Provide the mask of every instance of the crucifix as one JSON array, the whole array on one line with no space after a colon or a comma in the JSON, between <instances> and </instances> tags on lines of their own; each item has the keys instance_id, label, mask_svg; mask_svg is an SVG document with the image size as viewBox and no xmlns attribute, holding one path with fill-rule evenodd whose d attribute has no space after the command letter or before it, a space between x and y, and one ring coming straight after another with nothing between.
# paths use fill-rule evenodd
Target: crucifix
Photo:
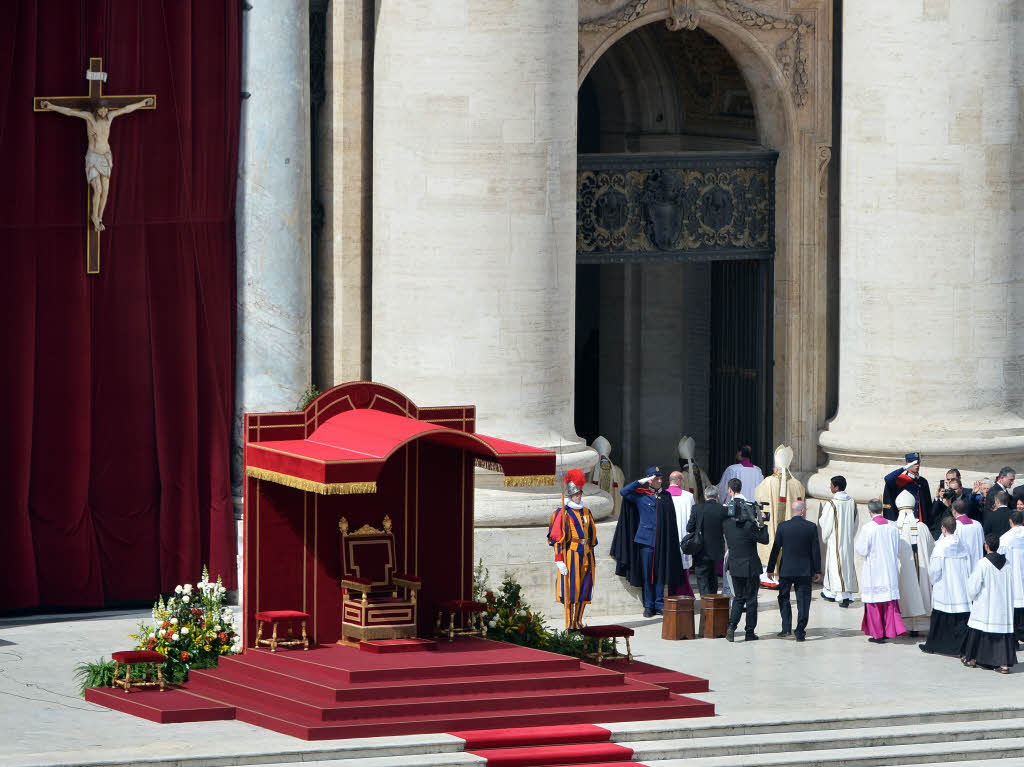
<instances>
[{"instance_id":1,"label":"crucifix","mask_svg":"<svg viewBox=\"0 0 1024 767\"><path fill-rule=\"evenodd\" d=\"M104 95L101 88L108 75L102 71L102 58L90 58L86 78L89 84L88 96L34 97L33 111L50 111L83 119L86 123L88 146L85 158L85 171L88 185L86 195L87 232L86 245L87 274L97 274L100 270L100 234L104 229L102 216L106 206L113 163L109 139L111 123L115 117L141 109L156 109L156 95Z\"/></svg>"}]
</instances>

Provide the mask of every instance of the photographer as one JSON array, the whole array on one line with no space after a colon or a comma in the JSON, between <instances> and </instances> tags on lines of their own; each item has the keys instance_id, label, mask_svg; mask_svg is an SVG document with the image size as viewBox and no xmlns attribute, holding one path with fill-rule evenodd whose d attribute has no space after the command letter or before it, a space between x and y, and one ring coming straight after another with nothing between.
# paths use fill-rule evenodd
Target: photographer
<instances>
[{"instance_id":1,"label":"photographer","mask_svg":"<svg viewBox=\"0 0 1024 767\"><path fill-rule=\"evenodd\" d=\"M765 524L764 515L759 506L750 502L741 494L742 484L739 479L733 478L728 481L729 502L722 528L728 548L728 570L732 579L734 595L726 638L732 643L741 616L746 610L745 641L758 640L756 633L758 593L762 564L757 551L757 544L768 544L769 532Z\"/></svg>"},{"instance_id":2,"label":"photographer","mask_svg":"<svg viewBox=\"0 0 1024 767\"><path fill-rule=\"evenodd\" d=\"M953 510L953 504L957 499L957 492L951 487L946 487L940 482L938 498L934 501L928 517L925 521L931 533L934 540L938 541L942 534L942 519L947 516L955 516Z\"/></svg>"}]
</instances>

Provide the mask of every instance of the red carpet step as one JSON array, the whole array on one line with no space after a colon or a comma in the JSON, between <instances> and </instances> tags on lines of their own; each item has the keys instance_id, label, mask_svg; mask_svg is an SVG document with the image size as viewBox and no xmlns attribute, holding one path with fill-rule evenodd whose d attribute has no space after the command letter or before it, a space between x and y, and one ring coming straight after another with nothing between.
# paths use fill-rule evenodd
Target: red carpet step
<instances>
[{"instance_id":1,"label":"red carpet step","mask_svg":"<svg viewBox=\"0 0 1024 767\"><path fill-rule=\"evenodd\" d=\"M695 678L640 663L625 669L599 668L569 657L477 638L462 638L452 643L440 642L433 651L378 653L333 645L304 651L247 650L244 655L222 658L218 669L192 670L188 684L164 693L149 691L131 693L94 689L87 692L88 700L160 722L234 718L307 740L487 730L506 732L519 728L542 728L556 721L565 733L560 741L540 731L512 736L494 734L470 739L474 748L497 751L509 746L539 747L565 745L567 737L574 748L608 741L607 730L572 727L595 722L632 721L714 715L714 705L673 693L666 685L695 684ZM593 763L590 751L573 758L575 763ZM602 761L621 761L625 757L608 752ZM535 754L520 753L515 759L534 758Z\"/></svg>"},{"instance_id":2,"label":"red carpet step","mask_svg":"<svg viewBox=\"0 0 1024 767\"><path fill-rule=\"evenodd\" d=\"M584 764L605 766L609 763L626 763L636 767L632 761L633 749L612 743L584 743L582 744L552 745L546 746L475 750L470 753L487 759L487 767L546 767L550 765L571 765Z\"/></svg>"},{"instance_id":3,"label":"red carpet step","mask_svg":"<svg viewBox=\"0 0 1024 767\"><path fill-rule=\"evenodd\" d=\"M533 746L575 743L592 743L609 742L612 733L605 728L589 724L581 725L530 727L514 729L478 730L448 733L465 740L465 750L472 751L480 749L511 748L521 746Z\"/></svg>"},{"instance_id":4,"label":"red carpet step","mask_svg":"<svg viewBox=\"0 0 1024 767\"><path fill-rule=\"evenodd\" d=\"M624 659L611 661L607 661L603 664L604 668L622 673L635 680L657 685L664 687L674 693L684 694L709 692L709 680L637 661L630 664Z\"/></svg>"},{"instance_id":5,"label":"red carpet step","mask_svg":"<svg viewBox=\"0 0 1024 767\"><path fill-rule=\"evenodd\" d=\"M364 640L359 643L359 650L381 654L401 652L415 652L436 650L437 644L433 639L409 638L407 639L377 640Z\"/></svg>"}]
</instances>

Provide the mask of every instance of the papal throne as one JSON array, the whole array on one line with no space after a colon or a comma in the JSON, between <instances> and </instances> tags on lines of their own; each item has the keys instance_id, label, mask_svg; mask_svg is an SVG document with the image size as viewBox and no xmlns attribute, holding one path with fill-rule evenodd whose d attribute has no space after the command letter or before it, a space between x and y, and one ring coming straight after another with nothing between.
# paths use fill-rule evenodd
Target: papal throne
<instances>
[{"instance_id":1,"label":"papal throne","mask_svg":"<svg viewBox=\"0 0 1024 767\"><path fill-rule=\"evenodd\" d=\"M354 642L365 640L410 638L415 637L417 628L417 591L420 587L420 579L414 575L395 572L395 542L390 518L385 516L380 530L367 524L350 533L347 519L343 516L339 521L341 536L341 585L343 589L342 622L342 642Z\"/></svg>"}]
</instances>

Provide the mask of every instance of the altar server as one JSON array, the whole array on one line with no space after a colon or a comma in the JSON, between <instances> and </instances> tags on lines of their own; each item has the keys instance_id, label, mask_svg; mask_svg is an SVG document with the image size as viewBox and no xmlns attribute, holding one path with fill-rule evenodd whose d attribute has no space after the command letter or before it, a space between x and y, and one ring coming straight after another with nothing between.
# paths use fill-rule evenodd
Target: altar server
<instances>
[{"instance_id":1,"label":"altar server","mask_svg":"<svg viewBox=\"0 0 1024 767\"><path fill-rule=\"evenodd\" d=\"M959 500L954 502L953 507L956 525L956 534L964 545L970 554L972 568L984 555L984 532L982 524L972 519L967 513L969 506L967 500Z\"/></svg>"},{"instance_id":2,"label":"altar server","mask_svg":"<svg viewBox=\"0 0 1024 767\"><path fill-rule=\"evenodd\" d=\"M1020 641L1024 641L1024 512L1017 510L1012 513L1010 519L1011 528L1000 537L999 553L1005 555L1013 571L1014 619L1015 637Z\"/></svg>"},{"instance_id":3,"label":"altar server","mask_svg":"<svg viewBox=\"0 0 1024 767\"><path fill-rule=\"evenodd\" d=\"M899 608L899 589L898 554L901 540L895 524L884 517L881 500L872 499L867 506L873 518L858 532L855 542L855 551L864 558L860 587L861 598L864 603L864 614L862 629L871 642L882 643L891 638L907 633Z\"/></svg>"},{"instance_id":4,"label":"altar server","mask_svg":"<svg viewBox=\"0 0 1024 767\"><path fill-rule=\"evenodd\" d=\"M753 499L756 489L764 479L762 470L751 462L752 448L748 445L744 445L739 450L737 456L739 462L726 468L718 484L720 491L728 486L729 479L736 478L740 480L742 488L740 492L746 499Z\"/></svg>"},{"instance_id":5,"label":"altar server","mask_svg":"<svg viewBox=\"0 0 1024 767\"><path fill-rule=\"evenodd\" d=\"M973 599L967 633L961 653L961 661L968 667L982 666L1006 674L1016 662L1016 642L1013 632L1013 598L1012 587L1013 571L1004 555L998 553L999 538L993 534L987 534L985 540L986 555L974 568L968 581L968 594Z\"/></svg>"},{"instance_id":6,"label":"altar server","mask_svg":"<svg viewBox=\"0 0 1024 767\"><path fill-rule=\"evenodd\" d=\"M906 462L904 466L889 473L884 480L883 506L886 518L895 521L898 515L895 498L904 490L910 493L915 499L914 512L916 519L927 519L923 509L925 504L931 505L932 497L928 481L920 473L920 454L915 452L905 454Z\"/></svg>"},{"instance_id":7,"label":"altar server","mask_svg":"<svg viewBox=\"0 0 1024 767\"><path fill-rule=\"evenodd\" d=\"M899 600L901 616L912 637L918 636L920 632L928 630L931 607L931 594L928 565L934 541L925 523L919 521L915 515L916 499L909 491L901 491L896 500L898 515L896 524L901 540L899 555Z\"/></svg>"},{"instance_id":8,"label":"altar server","mask_svg":"<svg viewBox=\"0 0 1024 767\"><path fill-rule=\"evenodd\" d=\"M927 641L918 646L923 652L957 656L966 636L971 604L967 591L967 584L973 565L977 563L957 533L958 524L951 516L945 516L941 524L941 535L932 552L929 563L929 574L932 587L932 611Z\"/></svg>"},{"instance_id":9,"label":"altar server","mask_svg":"<svg viewBox=\"0 0 1024 767\"><path fill-rule=\"evenodd\" d=\"M565 611L565 626L567 630L577 630L583 628L582 617L585 606L592 601L596 565L594 552L597 544L596 525L589 509L583 506L582 499L585 476L581 469L570 469L565 476L565 492L568 497L563 506L553 512L548 534L549 542L555 549L555 564L559 574L556 587L556 599L563 604Z\"/></svg>"},{"instance_id":10,"label":"altar server","mask_svg":"<svg viewBox=\"0 0 1024 767\"><path fill-rule=\"evenodd\" d=\"M845 478L837 475L830 480L833 498L822 503L818 522L826 548L826 559L823 586L821 592L822 597L829 601L838 602L841 607L848 608L859 588L854 559L854 542L857 531L857 512L856 503L846 491L847 482Z\"/></svg>"}]
</instances>

